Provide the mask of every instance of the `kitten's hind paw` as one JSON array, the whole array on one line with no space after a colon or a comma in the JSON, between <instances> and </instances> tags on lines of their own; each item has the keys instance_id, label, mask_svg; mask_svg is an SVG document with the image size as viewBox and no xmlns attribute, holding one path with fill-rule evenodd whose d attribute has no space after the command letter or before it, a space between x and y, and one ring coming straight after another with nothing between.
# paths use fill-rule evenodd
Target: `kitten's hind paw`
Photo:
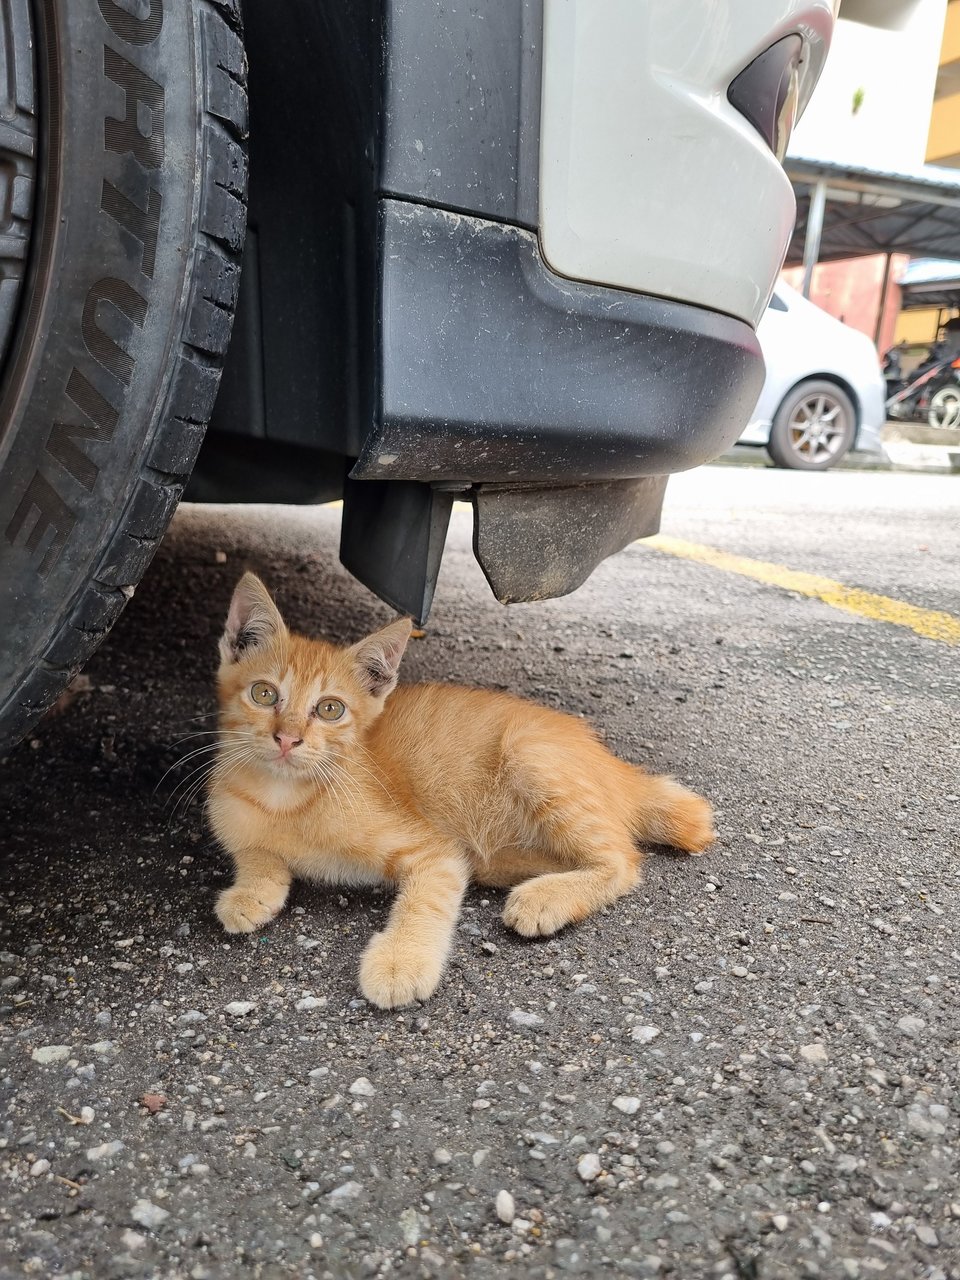
<instances>
[{"instance_id":1,"label":"kitten's hind paw","mask_svg":"<svg viewBox=\"0 0 960 1280\"><path fill-rule=\"evenodd\" d=\"M283 906L286 896L286 892L281 895L252 891L236 885L220 893L215 906L215 913L227 933L249 933L273 919Z\"/></svg>"},{"instance_id":2,"label":"kitten's hind paw","mask_svg":"<svg viewBox=\"0 0 960 1280\"><path fill-rule=\"evenodd\" d=\"M442 972L442 965L437 958L426 955L421 949L392 937L387 933L379 933L374 935L364 952L360 964L359 983L362 994L371 1004L384 1009L398 1007L429 998L437 988Z\"/></svg>"},{"instance_id":3,"label":"kitten's hind paw","mask_svg":"<svg viewBox=\"0 0 960 1280\"><path fill-rule=\"evenodd\" d=\"M683 804L677 806L671 817L673 846L693 856L703 855L717 838L711 805L700 796L690 793Z\"/></svg>"},{"instance_id":4,"label":"kitten's hind paw","mask_svg":"<svg viewBox=\"0 0 960 1280\"><path fill-rule=\"evenodd\" d=\"M540 876L531 879L514 888L508 896L502 915L503 923L524 937L549 936L588 912L577 909L577 905L570 900L570 896L548 876Z\"/></svg>"}]
</instances>

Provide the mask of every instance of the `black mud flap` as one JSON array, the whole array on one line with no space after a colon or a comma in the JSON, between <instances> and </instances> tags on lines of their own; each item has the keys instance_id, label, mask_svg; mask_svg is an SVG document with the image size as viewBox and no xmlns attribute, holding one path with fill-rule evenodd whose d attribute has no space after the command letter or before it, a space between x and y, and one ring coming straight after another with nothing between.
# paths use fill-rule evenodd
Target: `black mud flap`
<instances>
[{"instance_id":1,"label":"black mud flap","mask_svg":"<svg viewBox=\"0 0 960 1280\"><path fill-rule=\"evenodd\" d=\"M635 540L657 533L667 476L650 477L566 487L513 487L481 485L474 491L474 552L496 597L504 604L558 597L570 593L582 584L600 561Z\"/></svg>"},{"instance_id":2,"label":"black mud flap","mask_svg":"<svg viewBox=\"0 0 960 1280\"><path fill-rule=\"evenodd\" d=\"M347 479L344 491L340 554L342 564L367 587L393 607L423 624L430 612L454 496L425 484L411 481L356 481Z\"/></svg>"},{"instance_id":3,"label":"black mud flap","mask_svg":"<svg viewBox=\"0 0 960 1280\"><path fill-rule=\"evenodd\" d=\"M628 480L560 487L479 485L474 491L474 552L497 599L506 604L552 598L568 594L581 585L603 558L658 530L667 477L646 477ZM389 604L425 623L433 600L454 495L411 481L346 481L340 555L344 567Z\"/></svg>"}]
</instances>

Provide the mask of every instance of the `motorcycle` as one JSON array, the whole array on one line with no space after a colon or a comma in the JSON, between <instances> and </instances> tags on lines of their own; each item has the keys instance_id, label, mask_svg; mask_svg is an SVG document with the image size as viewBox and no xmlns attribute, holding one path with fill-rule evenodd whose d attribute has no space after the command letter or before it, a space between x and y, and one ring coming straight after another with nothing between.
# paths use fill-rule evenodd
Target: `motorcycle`
<instances>
[{"instance_id":1,"label":"motorcycle","mask_svg":"<svg viewBox=\"0 0 960 1280\"><path fill-rule=\"evenodd\" d=\"M948 350L946 343L938 342L933 347L925 360L905 377L902 373L899 353L895 347L887 352L882 365L888 394L886 404L888 416L893 419L926 422L931 428L952 430L960 426L960 360L955 347Z\"/></svg>"}]
</instances>

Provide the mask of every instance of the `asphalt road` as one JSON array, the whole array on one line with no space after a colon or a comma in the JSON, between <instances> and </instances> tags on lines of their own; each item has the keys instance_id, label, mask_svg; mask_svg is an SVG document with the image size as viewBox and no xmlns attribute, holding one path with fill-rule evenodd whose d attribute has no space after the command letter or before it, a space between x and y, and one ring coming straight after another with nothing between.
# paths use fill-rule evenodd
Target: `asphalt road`
<instances>
[{"instance_id":1,"label":"asphalt road","mask_svg":"<svg viewBox=\"0 0 960 1280\"><path fill-rule=\"evenodd\" d=\"M290 910L253 938L227 939L210 910L228 872L204 825L200 804L177 807L188 766L161 779L209 716L216 640L232 586L243 566L259 568L296 624L348 641L390 615L336 565L337 510L183 508L137 596L88 668L89 686L3 764L3 1088L0 1275L115 1277L557 1276L571 1274L747 1280L960 1278L960 1181L958 1177L960 649L765 583L636 544L602 566L583 590L565 600L503 609L492 600L469 551L469 514L457 512L429 633L409 651L405 675L510 689L592 719L617 751L701 788L718 806L720 842L706 859L651 858L644 886L603 915L546 942L524 942L501 926L497 893L469 897L448 978L427 1006L381 1014L357 999L357 957L389 906L385 895L298 886ZM789 566L960 618L960 478L849 472L812 476L719 466L673 481L663 531L677 538Z\"/></svg>"}]
</instances>

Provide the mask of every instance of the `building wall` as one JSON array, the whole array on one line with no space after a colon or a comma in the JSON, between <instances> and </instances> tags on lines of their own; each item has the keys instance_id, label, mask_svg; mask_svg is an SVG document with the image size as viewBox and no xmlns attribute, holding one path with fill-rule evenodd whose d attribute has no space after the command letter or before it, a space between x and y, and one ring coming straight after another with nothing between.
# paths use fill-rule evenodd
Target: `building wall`
<instances>
[{"instance_id":1,"label":"building wall","mask_svg":"<svg viewBox=\"0 0 960 1280\"><path fill-rule=\"evenodd\" d=\"M926 159L928 163L960 168L960 0L949 0L942 38L939 70L937 75L926 149Z\"/></svg>"},{"instance_id":2,"label":"building wall","mask_svg":"<svg viewBox=\"0 0 960 1280\"><path fill-rule=\"evenodd\" d=\"M925 157L927 163L951 167L960 167L960 0L949 0L946 11L940 51L939 65L929 127ZM956 309L921 308L902 312L897 322L896 341L908 343L931 343L936 340L940 323L957 315Z\"/></svg>"},{"instance_id":3,"label":"building wall","mask_svg":"<svg viewBox=\"0 0 960 1280\"><path fill-rule=\"evenodd\" d=\"M936 308L916 308L899 312L894 335L895 343L918 344L932 344L936 339L941 322L957 313L951 310L943 311Z\"/></svg>"},{"instance_id":4,"label":"building wall","mask_svg":"<svg viewBox=\"0 0 960 1280\"><path fill-rule=\"evenodd\" d=\"M885 253L816 265L811 281L810 300L836 318L866 334L877 346L881 354L894 344L900 304L900 290L895 280L909 259L906 255L891 255L889 271ZM785 269L782 274L787 283L799 290L802 284L803 267Z\"/></svg>"},{"instance_id":5,"label":"building wall","mask_svg":"<svg viewBox=\"0 0 960 1280\"><path fill-rule=\"evenodd\" d=\"M822 77L794 134L790 154L887 170L914 170L923 163L933 103L947 0L842 0L833 40ZM951 6L960 18L960 0L952 0Z\"/></svg>"}]
</instances>

